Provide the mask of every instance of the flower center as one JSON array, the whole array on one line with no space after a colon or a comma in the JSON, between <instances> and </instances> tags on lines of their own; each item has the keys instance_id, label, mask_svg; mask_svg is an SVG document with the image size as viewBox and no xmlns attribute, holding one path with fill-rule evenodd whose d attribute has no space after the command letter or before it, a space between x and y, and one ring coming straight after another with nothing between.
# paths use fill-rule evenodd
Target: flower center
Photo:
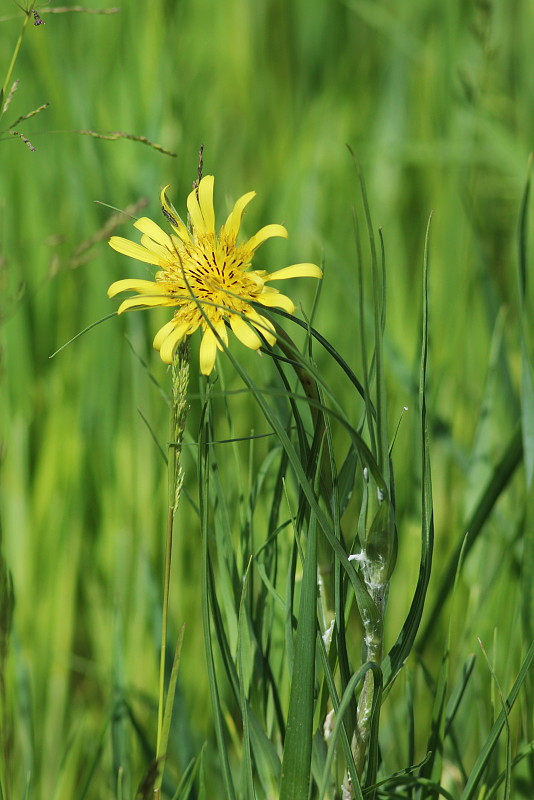
<instances>
[{"instance_id":1,"label":"flower center","mask_svg":"<svg viewBox=\"0 0 534 800\"><path fill-rule=\"evenodd\" d=\"M187 304L194 298L200 301L205 300L212 304L210 316L224 314L224 308L242 311L245 304L253 300L263 287L263 283L246 271L250 263L250 254L246 248L236 246L222 237L218 239L212 234L197 236L195 243L176 242L176 249L168 252L170 256L168 265L156 275L156 280L165 284L166 291L175 297L180 305Z\"/></svg>"}]
</instances>

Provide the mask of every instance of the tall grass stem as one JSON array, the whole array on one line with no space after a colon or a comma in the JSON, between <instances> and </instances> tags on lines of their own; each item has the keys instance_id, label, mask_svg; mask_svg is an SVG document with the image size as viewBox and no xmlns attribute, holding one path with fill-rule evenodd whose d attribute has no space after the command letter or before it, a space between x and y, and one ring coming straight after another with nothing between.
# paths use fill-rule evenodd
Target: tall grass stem
<instances>
[{"instance_id":1,"label":"tall grass stem","mask_svg":"<svg viewBox=\"0 0 534 800\"><path fill-rule=\"evenodd\" d=\"M165 702L165 672L169 598L173 532L175 513L178 505L183 483L183 470L181 464L181 448L188 411L187 394L189 379L189 348L186 341L177 348L172 365L172 401L169 420L168 497L169 501L165 545L164 579L159 679L156 756L157 760L164 755L163 726Z\"/></svg>"}]
</instances>

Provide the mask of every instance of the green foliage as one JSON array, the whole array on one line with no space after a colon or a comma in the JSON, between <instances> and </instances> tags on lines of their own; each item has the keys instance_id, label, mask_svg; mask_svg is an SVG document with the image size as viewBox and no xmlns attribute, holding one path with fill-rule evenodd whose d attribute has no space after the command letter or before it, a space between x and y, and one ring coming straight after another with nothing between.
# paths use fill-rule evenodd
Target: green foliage
<instances>
[{"instance_id":1,"label":"green foliage","mask_svg":"<svg viewBox=\"0 0 534 800\"><path fill-rule=\"evenodd\" d=\"M0 597L0 798L148 798L156 785L164 798L318 798L357 797L531 798L534 788L532 659L534 558L532 305L528 237L532 224L528 159L534 128L531 46L534 36L533 4L447 3L325 2L155 0L114 10L94 3L85 10L7 6L0 21L0 314L2 379ZM245 190L257 189L243 226L252 232L271 220L285 223L291 238L265 244L254 263L260 269L312 260L325 266L317 297L309 280L293 284L302 312L272 315L280 330L278 345L260 357L236 345L218 356L217 374L209 381L197 375L198 339L193 336L187 424L179 457L185 480L176 516L162 664L166 704L161 703L159 677L168 498L166 459L174 470L176 452L167 440L171 377L150 345L166 311L114 315L105 289L133 268L105 244L113 232L130 236L130 217L144 213L158 220L161 185L182 213L203 142L205 171L217 176L219 218Z\"/></svg>"}]
</instances>

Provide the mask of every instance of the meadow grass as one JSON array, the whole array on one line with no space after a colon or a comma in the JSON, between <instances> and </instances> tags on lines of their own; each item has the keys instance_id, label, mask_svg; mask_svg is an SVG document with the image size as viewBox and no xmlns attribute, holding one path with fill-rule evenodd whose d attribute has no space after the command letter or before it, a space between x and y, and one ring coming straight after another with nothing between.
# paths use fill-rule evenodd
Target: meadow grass
<instances>
[{"instance_id":1,"label":"meadow grass","mask_svg":"<svg viewBox=\"0 0 534 800\"><path fill-rule=\"evenodd\" d=\"M534 134L533 9L530 3L348 2L156 0L105 14L39 12L45 25L26 24L11 76L8 69L26 16L14 2L0 10L0 77L19 84L0 122L2 410L0 621L0 785L2 798L124 798L150 795L155 777L161 623L168 497L166 464L171 375L150 345L167 312L129 313L96 326L51 359L57 349L117 307L105 294L111 281L151 272L113 252L105 242L112 233L131 237L131 221L114 208L160 221L159 189L170 183L169 195L181 211L196 175L199 145L204 144L204 172L216 175L216 207L220 220L244 191L258 191L243 224L248 235L272 220L287 225L291 238L263 245L254 266L271 270L305 260L325 265L317 299L312 281L297 280L289 292L328 348L291 320L275 317L296 343L319 399L310 403L290 364L248 352L238 344L219 356L215 381L198 375L198 339L192 336L188 418L180 458L185 478L174 526L167 637L167 685L180 632L185 623L166 759L158 765L164 797L304 798L341 796L350 769L365 797L530 798L534 789L532 696L533 474L532 302L530 285L528 163ZM366 444L376 456L382 478L389 470L388 450L405 407L392 452L398 549L384 622L382 671L362 667L363 626L354 597L366 602L354 563L343 562L366 536L362 508L373 502L362 473ZM350 746L365 680L372 711L362 768ZM331 602L317 605L315 560L325 558L324 529L332 568ZM365 176L377 257L374 266L357 163ZM335 613L338 625L329 650L315 631ZM333 355L340 354L364 387L363 398ZM385 251L385 323L383 327L380 227ZM330 752L322 730L326 721L340 738ZM434 533L432 573L423 557ZM79 131L147 138L102 139ZM377 427L370 433L371 401L377 406ZM428 313L428 360L423 371Z\"/></svg>"}]
</instances>

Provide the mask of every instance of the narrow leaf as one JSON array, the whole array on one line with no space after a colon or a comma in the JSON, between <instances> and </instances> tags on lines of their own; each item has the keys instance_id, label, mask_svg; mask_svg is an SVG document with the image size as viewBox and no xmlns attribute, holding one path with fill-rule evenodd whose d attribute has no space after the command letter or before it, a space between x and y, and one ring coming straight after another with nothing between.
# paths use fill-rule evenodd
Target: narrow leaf
<instances>
[{"instance_id":1,"label":"narrow leaf","mask_svg":"<svg viewBox=\"0 0 534 800\"><path fill-rule=\"evenodd\" d=\"M315 521L311 519L308 533L295 646L295 657L291 685L287 727L282 766L280 793L280 800L308 800L311 776L311 760L312 750L315 665L316 610L317 596L317 531Z\"/></svg>"}]
</instances>

